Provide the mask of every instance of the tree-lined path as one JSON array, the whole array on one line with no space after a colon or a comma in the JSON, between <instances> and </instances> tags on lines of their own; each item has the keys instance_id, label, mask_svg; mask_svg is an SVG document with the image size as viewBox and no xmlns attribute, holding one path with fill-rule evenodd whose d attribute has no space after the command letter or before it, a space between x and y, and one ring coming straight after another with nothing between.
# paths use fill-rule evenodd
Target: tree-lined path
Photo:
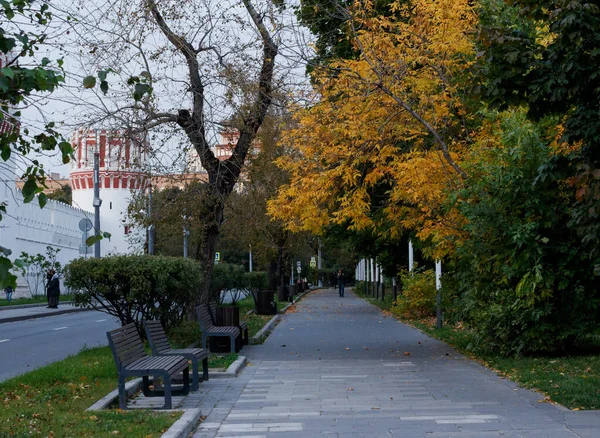
<instances>
[{"instance_id":1,"label":"tree-lined path","mask_svg":"<svg viewBox=\"0 0 600 438\"><path fill-rule=\"evenodd\" d=\"M359 437L397 436L406 437L452 437L495 436L522 437L594 437L600 429L600 416L594 412L572 412L539 401L542 395L521 388L459 354L442 342L431 339L358 298L350 291L341 299L334 289L313 292L303 299L291 313L286 314L264 345L249 347L247 353L250 364L238 378L226 381L212 380L201 385L200 393L185 403L200 406L207 417L193 437L247 436L308 437L320 436Z\"/></svg>"}]
</instances>

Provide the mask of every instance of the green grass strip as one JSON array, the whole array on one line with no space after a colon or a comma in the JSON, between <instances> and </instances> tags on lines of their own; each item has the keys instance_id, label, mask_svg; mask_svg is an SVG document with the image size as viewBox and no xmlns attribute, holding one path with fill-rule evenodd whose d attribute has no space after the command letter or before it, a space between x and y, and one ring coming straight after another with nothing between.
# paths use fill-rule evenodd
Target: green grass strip
<instances>
[{"instance_id":1,"label":"green grass strip","mask_svg":"<svg viewBox=\"0 0 600 438\"><path fill-rule=\"evenodd\" d=\"M78 354L36 370L0 383L0 392L2 399L2 408L0 412L0 437L28 437L32 436L49 437L111 437L118 436L133 437L159 437L180 417L181 413L160 413L149 411L122 411L118 409L112 409L100 412L85 412L87 408L117 387L117 371L108 346L83 350Z\"/></svg>"},{"instance_id":2,"label":"green grass strip","mask_svg":"<svg viewBox=\"0 0 600 438\"><path fill-rule=\"evenodd\" d=\"M48 301L47 297L42 295L43 296L38 296L30 298L14 298L9 302L5 299L0 300L0 307L5 307L18 305L33 304L40 304L47 303ZM72 301L72 295L62 295L58 298L60 302L68 301ZM5 295L1 290L0 294Z\"/></svg>"}]
</instances>

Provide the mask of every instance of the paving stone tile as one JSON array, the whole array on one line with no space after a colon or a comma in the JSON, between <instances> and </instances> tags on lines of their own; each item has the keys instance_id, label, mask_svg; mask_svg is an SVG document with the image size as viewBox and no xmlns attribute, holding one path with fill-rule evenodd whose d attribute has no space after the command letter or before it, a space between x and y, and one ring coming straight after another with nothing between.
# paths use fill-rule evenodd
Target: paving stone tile
<instances>
[{"instance_id":1,"label":"paving stone tile","mask_svg":"<svg viewBox=\"0 0 600 438\"><path fill-rule=\"evenodd\" d=\"M207 418L191 436L195 438L229 436L300 437L453 437L457 438L497 436L515 438L600 438L600 419L598 415L572 412L547 404L536 403L541 394L522 388L456 352L452 348L382 314L377 308L357 298L348 290L343 300L332 290L313 291L296 305L296 312L284 315L280 323L263 345L245 347L242 351L253 365L245 368L238 378L210 380L202 383L199 392L180 400L182 408L199 407Z\"/></svg>"}]
</instances>

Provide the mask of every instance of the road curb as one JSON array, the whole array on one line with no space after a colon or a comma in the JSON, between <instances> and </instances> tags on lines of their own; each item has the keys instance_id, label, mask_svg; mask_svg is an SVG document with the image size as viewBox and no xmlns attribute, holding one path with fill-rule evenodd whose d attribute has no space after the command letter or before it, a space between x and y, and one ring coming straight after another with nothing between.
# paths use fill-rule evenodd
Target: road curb
<instances>
[{"instance_id":1,"label":"road curb","mask_svg":"<svg viewBox=\"0 0 600 438\"><path fill-rule=\"evenodd\" d=\"M228 368L226 372L209 372L209 379L218 378L227 378L236 377L247 363L247 358L244 356L239 356ZM99 411L107 408L117 400L119 396L118 389L115 389L88 408L87 411ZM140 390L143 381L141 377L132 380L126 383L125 388L127 396L131 396ZM181 411L181 409L172 409L172 411ZM167 410L156 410L163 413Z\"/></svg>"},{"instance_id":2,"label":"road curb","mask_svg":"<svg viewBox=\"0 0 600 438\"><path fill-rule=\"evenodd\" d=\"M181 438L188 437L194 429L198 423L202 415L200 408L192 408L184 411L183 415L160 437L165 438Z\"/></svg>"},{"instance_id":3,"label":"road curb","mask_svg":"<svg viewBox=\"0 0 600 438\"><path fill-rule=\"evenodd\" d=\"M66 314L71 313L94 310L95 309L81 308L76 308L74 309L68 309L56 311L54 312L42 313L34 315L24 315L12 317L2 318L0 313L0 324L5 323L14 322L47 317Z\"/></svg>"},{"instance_id":4,"label":"road curb","mask_svg":"<svg viewBox=\"0 0 600 438\"><path fill-rule=\"evenodd\" d=\"M118 400L119 394L118 389L115 389L88 408L87 407L86 411L99 411L107 408L116 400ZM143 381L141 377L130 381L126 383L125 387L126 395L130 396L137 392L141 387Z\"/></svg>"},{"instance_id":5,"label":"road curb","mask_svg":"<svg viewBox=\"0 0 600 438\"><path fill-rule=\"evenodd\" d=\"M277 314L272 317L267 324L256 333L249 341L249 345L254 345L261 344L264 338L268 336L276 324L279 319L281 319L281 314ZM287 309L291 304L290 304L285 308L281 310Z\"/></svg>"},{"instance_id":6,"label":"road curb","mask_svg":"<svg viewBox=\"0 0 600 438\"><path fill-rule=\"evenodd\" d=\"M228 368L226 371L217 371L209 373L209 379L231 378L236 377L247 364L247 360L246 356L239 356Z\"/></svg>"},{"instance_id":7,"label":"road curb","mask_svg":"<svg viewBox=\"0 0 600 438\"><path fill-rule=\"evenodd\" d=\"M40 307L47 307L47 303L32 303L28 304L10 305L4 306L0 306L0 314L3 310L4 311L16 309L22 309ZM60 301L59 303L60 305L73 304L73 302L71 301Z\"/></svg>"}]
</instances>

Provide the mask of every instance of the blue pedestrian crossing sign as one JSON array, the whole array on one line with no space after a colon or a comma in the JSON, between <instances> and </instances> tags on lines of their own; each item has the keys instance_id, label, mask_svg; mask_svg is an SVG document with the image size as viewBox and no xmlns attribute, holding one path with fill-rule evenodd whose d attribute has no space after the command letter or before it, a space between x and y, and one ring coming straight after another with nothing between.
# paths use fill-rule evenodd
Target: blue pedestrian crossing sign
<instances>
[{"instance_id":1,"label":"blue pedestrian crossing sign","mask_svg":"<svg viewBox=\"0 0 600 438\"><path fill-rule=\"evenodd\" d=\"M215 261L220 261L220 252L216 252L215 255Z\"/></svg>"}]
</instances>

